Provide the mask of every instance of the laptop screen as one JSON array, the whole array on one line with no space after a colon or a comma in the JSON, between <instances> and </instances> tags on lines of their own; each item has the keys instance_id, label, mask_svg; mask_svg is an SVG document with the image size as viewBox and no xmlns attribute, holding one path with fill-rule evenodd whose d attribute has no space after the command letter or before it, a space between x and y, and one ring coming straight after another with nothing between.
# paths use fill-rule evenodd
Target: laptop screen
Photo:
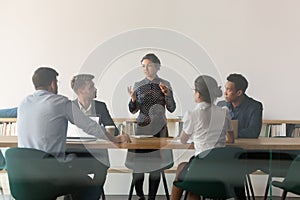
<instances>
[{"instance_id":1,"label":"laptop screen","mask_svg":"<svg viewBox=\"0 0 300 200\"><path fill-rule=\"evenodd\" d=\"M90 135L86 133L81 129L79 128L75 125L69 122L68 123L67 138L95 138L95 136L91 135ZM99 117L91 117L89 118L97 122L98 124L99 120Z\"/></svg>"}]
</instances>

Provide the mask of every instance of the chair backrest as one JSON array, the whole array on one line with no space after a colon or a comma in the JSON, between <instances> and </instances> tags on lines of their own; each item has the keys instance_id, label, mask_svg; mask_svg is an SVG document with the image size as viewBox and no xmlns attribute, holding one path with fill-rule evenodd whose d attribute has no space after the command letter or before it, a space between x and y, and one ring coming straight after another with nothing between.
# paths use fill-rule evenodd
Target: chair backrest
<instances>
[{"instance_id":1,"label":"chair backrest","mask_svg":"<svg viewBox=\"0 0 300 200\"><path fill-rule=\"evenodd\" d=\"M244 162L238 158L242 152L243 154L243 149L239 148L231 147L223 147L219 148L215 148L204 152L200 154L192 160L188 171L183 181L175 183L174 184L190 192L209 198L227 198L235 196L234 189L236 187L243 187L245 172Z\"/></svg>"},{"instance_id":2,"label":"chair backrest","mask_svg":"<svg viewBox=\"0 0 300 200\"><path fill-rule=\"evenodd\" d=\"M246 151L241 155L241 159L245 159L246 163L247 171L250 173L257 170L261 170L266 173L268 173L275 177L282 177L286 176L286 174L291 163L296 157L298 153L297 151L289 151L271 150L273 151L265 150L250 150Z\"/></svg>"},{"instance_id":3,"label":"chair backrest","mask_svg":"<svg viewBox=\"0 0 300 200\"><path fill-rule=\"evenodd\" d=\"M299 180L300 174L300 153L294 160L291 164L288 171L284 181L286 188L289 192L292 192L299 195L300 193L300 178Z\"/></svg>"},{"instance_id":4,"label":"chair backrest","mask_svg":"<svg viewBox=\"0 0 300 200\"><path fill-rule=\"evenodd\" d=\"M51 155L39 150L27 148L11 148L6 151L5 155L6 159L6 167L8 175L9 183L12 196L16 199L42 199L46 200L49 199L53 199L66 193L65 186L69 184L60 180L65 179L69 177L71 183L73 174L53 157Z\"/></svg>"},{"instance_id":5,"label":"chair backrest","mask_svg":"<svg viewBox=\"0 0 300 200\"><path fill-rule=\"evenodd\" d=\"M2 153L1 148L0 151L0 170L4 169L5 165L5 159Z\"/></svg>"}]
</instances>

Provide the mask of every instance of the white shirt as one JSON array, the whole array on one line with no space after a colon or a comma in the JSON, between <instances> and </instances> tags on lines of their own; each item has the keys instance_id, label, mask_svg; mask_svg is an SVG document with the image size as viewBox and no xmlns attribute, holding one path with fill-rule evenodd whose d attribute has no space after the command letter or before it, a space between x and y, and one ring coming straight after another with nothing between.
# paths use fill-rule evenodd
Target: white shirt
<instances>
[{"instance_id":1,"label":"white shirt","mask_svg":"<svg viewBox=\"0 0 300 200\"><path fill-rule=\"evenodd\" d=\"M209 104L205 102L202 102L197 104L193 110L186 112L183 118L183 130L186 134L191 136L194 143L195 149L195 156L204 151L210 149L217 147L224 147L226 144L226 131L231 131L232 127L230 121L230 117L228 109L219 107L213 104Z\"/></svg>"},{"instance_id":2,"label":"white shirt","mask_svg":"<svg viewBox=\"0 0 300 200\"><path fill-rule=\"evenodd\" d=\"M88 116L92 115L93 111L92 113L92 104L90 103L89 107L86 109L82 106L78 99L77 98L77 102L81 111L87 116Z\"/></svg>"},{"instance_id":3,"label":"white shirt","mask_svg":"<svg viewBox=\"0 0 300 200\"><path fill-rule=\"evenodd\" d=\"M102 139L105 135L99 124L85 116L76 105L75 105L67 98L61 95L57 95L44 90L38 90L33 94L28 96L20 103L18 110L17 126L18 132L18 147L34 148L50 153L58 157L64 155L66 147L66 137L68 121L76 125L87 133Z\"/></svg>"}]
</instances>

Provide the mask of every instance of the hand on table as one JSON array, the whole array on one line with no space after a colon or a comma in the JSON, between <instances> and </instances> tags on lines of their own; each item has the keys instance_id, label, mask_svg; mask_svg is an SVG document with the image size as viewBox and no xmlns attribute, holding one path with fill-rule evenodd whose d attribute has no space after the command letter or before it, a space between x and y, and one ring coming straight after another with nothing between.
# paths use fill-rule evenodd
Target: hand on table
<instances>
[{"instance_id":1,"label":"hand on table","mask_svg":"<svg viewBox=\"0 0 300 200\"><path fill-rule=\"evenodd\" d=\"M116 137L117 139L117 141L115 142L120 143L131 143L131 140L128 134L123 133L121 134Z\"/></svg>"}]
</instances>

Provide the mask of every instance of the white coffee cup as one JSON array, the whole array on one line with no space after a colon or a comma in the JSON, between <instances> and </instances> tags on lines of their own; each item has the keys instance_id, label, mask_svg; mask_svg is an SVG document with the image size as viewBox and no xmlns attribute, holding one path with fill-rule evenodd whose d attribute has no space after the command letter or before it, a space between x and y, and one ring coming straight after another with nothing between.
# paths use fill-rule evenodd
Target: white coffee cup
<instances>
[{"instance_id":1,"label":"white coffee cup","mask_svg":"<svg viewBox=\"0 0 300 200\"><path fill-rule=\"evenodd\" d=\"M130 121L126 121L126 127L125 125L126 131L126 133L130 135L135 135L137 126L137 123L135 122Z\"/></svg>"},{"instance_id":2,"label":"white coffee cup","mask_svg":"<svg viewBox=\"0 0 300 200\"><path fill-rule=\"evenodd\" d=\"M105 126L106 131L112 135L116 134L115 133L115 126L109 125L107 126Z\"/></svg>"}]
</instances>

